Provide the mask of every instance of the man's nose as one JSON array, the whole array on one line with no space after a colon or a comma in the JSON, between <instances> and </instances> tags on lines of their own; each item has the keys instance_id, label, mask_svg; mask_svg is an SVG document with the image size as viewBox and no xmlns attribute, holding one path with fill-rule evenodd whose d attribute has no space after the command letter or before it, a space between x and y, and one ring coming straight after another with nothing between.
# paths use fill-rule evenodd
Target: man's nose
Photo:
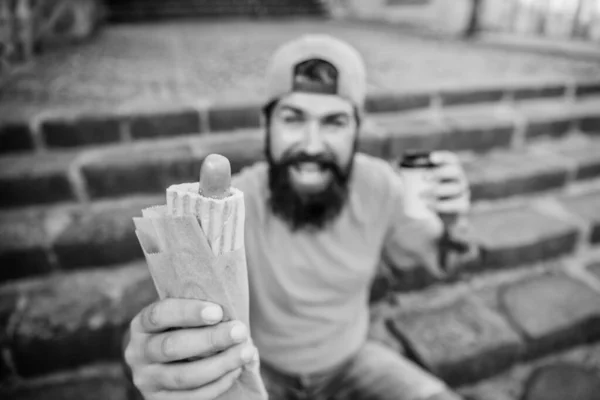
<instances>
[{"instance_id":1,"label":"man's nose","mask_svg":"<svg viewBox=\"0 0 600 400\"><path fill-rule=\"evenodd\" d=\"M305 135L304 151L308 154L312 155L319 154L323 152L325 147L321 133L319 123L316 121L312 121L307 124Z\"/></svg>"}]
</instances>

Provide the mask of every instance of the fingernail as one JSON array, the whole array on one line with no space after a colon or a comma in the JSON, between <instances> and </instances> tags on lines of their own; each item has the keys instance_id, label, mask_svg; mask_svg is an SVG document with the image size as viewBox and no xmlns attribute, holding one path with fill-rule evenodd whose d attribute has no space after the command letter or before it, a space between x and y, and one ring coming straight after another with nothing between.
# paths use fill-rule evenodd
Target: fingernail
<instances>
[{"instance_id":1,"label":"fingernail","mask_svg":"<svg viewBox=\"0 0 600 400\"><path fill-rule=\"evenodd\" d=\"M252 346L247 346L249 347L244 348L241 353L241 359L246 363L252 361L256 353L256 349Z\"/></svg>"},{"instance_id":2,"label":"fingernail","mask_svg":"<svg viewBox=\"0 0 600 400\"><path fill-rule=\"evenodd\" d=\"M231 339L235 342L241 342L247 338L247 331L246 327L242 324L238 323L231 329L230 334Z\"/></svg>"},{"instance_id":3,"label":"fingernail","mask_svg":"<svg viewBox=\"0 0 600 400\"><path fill-rule=\"evenodd\" d=\"M203 309L202 314L201 314L206 323L215 323L221 320L222 316L222 311L220 307L214 306L210 306L208 307Z\"/></svg>"}]
</instances>

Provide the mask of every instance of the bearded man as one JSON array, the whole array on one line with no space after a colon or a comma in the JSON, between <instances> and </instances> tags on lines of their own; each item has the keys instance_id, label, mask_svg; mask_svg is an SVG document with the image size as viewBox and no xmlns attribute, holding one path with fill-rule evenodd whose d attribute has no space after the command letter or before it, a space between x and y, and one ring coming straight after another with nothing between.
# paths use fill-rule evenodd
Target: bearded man
<instances>
[{"instance_id":1,"label":"bearded man","mask_svg":"<svg viewBox=\"0 0 600 400\"><path fill-rule=\"evenodd\" d=\"M370 287L382 259L395 268L410 267L418 264L437 277L443 275L439 260L439 242L461 222L470 205L467 179L456 156L448 152L432 152L432 191L428 201L432 217L414 218L406 214L404 206L405 189L397 172L387 161L356 152L366 95L366 76L364 62L354 47L327 35L306 35L281 46L271 59L266 76L267 101L264 108L266 161L251 165L234 177L232 185L244 192L246 209L245 240L250 289L250 328L237 321L222 322L222 310L216 305L189 299L163 299L142 310L133 320L124 355L139 393L148 400L214 399L227 390L239 376L244 364L257 362L260 353L261 374L271 400L315 399L446 400L459 398L440 380L378 342L368 340ZM439 214L455 216L442 219Z\"/></svg>"}]
</instances>

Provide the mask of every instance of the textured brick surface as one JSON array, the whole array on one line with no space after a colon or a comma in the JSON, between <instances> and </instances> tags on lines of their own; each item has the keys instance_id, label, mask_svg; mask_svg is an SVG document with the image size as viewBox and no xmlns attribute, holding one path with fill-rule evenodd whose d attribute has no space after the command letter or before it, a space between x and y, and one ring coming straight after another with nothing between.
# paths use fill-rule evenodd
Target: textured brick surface
<instances>
[{"instance_id":1,"label":"textured brick surface","mask_svg":"<svg viewBox=\"0 0 600 400\"><path fill-rule=\"evenodd\" d=\"M581 83L577 85L576 91L576 95L584 97L585 96L597 95L600 94L600 82L595 81L591 81L587 83Z\"/></svg>"},{"instance_id":2,"label":"textured brick surface","mask_svg":"<svg viewBox=\"0 0 600 400\"><path fill-rule=\"evenodd\" d=\"M449 130L449 134L445 136L442 145L446 149L453 151L467 150L484 151L500 147L509 147L511 143L515 128L512 117L495 112L490 109L481 110L467 114L454 114L451 112L446 113L444 118Z\"/></svg>"},{"instance_id":3,"label":"textured brick surface","mask_svg":"<svg viewBox=\"0 0 600 400\"><path fill-rule=\"evenodd\" d=\"M588 116L581 119L579 126L582 131L587 133L596 134L596 135L600 133L600 116Z\"/></svg>"},{"instance_id":4,"label":"textured brick surface","mask_svg":"<svg viewBox=\"0 0 600 400\"><path fill-rule=\"evenodd\" d=\"M528 383L523 400L562 400L568 398L574 400L595 400L600 392L600 378L595 371L582 368L577 366L561 365L543 367L535 371Z\"/></svg>"},{"instance_id":5,"label":"textured brick surface","mask_svg":"<svg viewBox=\"0 0 600 400\"><path fill-rule=\"evenodd\" d=\"M483 380L473 385L460 388L459 393L464 396L465 400L511 400L522 399L526 389L528 380L541 368L566 367L573 367L593 374L591 378L592 383L600 374L600 343L576 347L567 351L557 352L533 361L516 365L511 369L492 378ZM577 394L578 385L574 388L569 386L575 380L566 380L567 376L562 375L555 381L563 386L554 393L561 394L560 389L571 389L569 395L561 397L561 399L570 399Z\"/></svg>"},{"instance_id":6,"label":"textured brick surface","mask_svg":"<svg viewBox=\"0 0 600 400\"><path fill-rule=\"evenodd\" d=\"M494 88L476 88L469 90L464 90L464 88L458 88L446 90L442 90L440 94L443 105L459 105L488 102L496 102L501 100L504 94L502 87L496 87Z\"/></svg>"},{"instance_id":7,"label":"textured brick surface","mask_svg":"<svg viewBox=\"0 0 600 400\"><path fill-rule=\"evenodd\" d=\"M381 91L369 94L366 100L365 107L366 111L372 113L381 113L412 110L417 109L429 107L431 100L431 95L424 93L418 93L412 94L404 93L402 94L390 92L386 93Z\"/></svg>"},{"instance_id":8,"label":"textured brick surface","mask_svg":"<svg viewBox=\"0 0 600 400\"><path fill-rule=\"evenodd\" d=\"M530 118L527 123L525 134L526 138L529 140L543 136L558 137L565 135L573 125L574 118L568 117L557 118L553 116L549 115L541 118Z\"/></svg>"},{"instance_id":9,"label":"textured brick surface","mask_svg":"<svg viewBox=\"0 0 600 400\"><path fill-rule=\"evenodd\" d=\"M503 288L500 292L500 301L508 317L516 328L528 339L527 346L528 355L535 356L569 346L600 338L600 294L583 283L562 275L546 275L541 277L515 283Z\"/></svg>"},{"instance_id":10,"label":"textured brick surface","mask_svg":"<svg viewBox=\"0 0 600 400\"><path fill-rule=\"evenodd\" d=\"M443 144L444 136L448 131L447 127L440 122L432 120L426 116L419 118L399 118L396 116L386 115L385 117L377 116L377 122L389 136L389 156L393 158L400 157L406 150L433 150L442 148Z\"/></svg>"},{"instance_id":11,"label":"textured brick surface","mask_svg":"<svg viewBox=\"0 0 600 400\"><path fill-rule=\"evenodd\" d=\"M0 206L25 206L30 204L49 203L74 200L74 194L68 176L68 169L76 155L71 153L52 153L43 155L37 155L7 156L0 159L0 187L2 187L2 194L0 198Z\"/></svg>"},{"instance_id":12,"label":"textured brick surface","mask_svg":"<svg viewBox=\"0 0 600 400\"><path fill-rule=\"evenodd\" d=\"M11 371L12 367L9 363L10 355L8 351L15 323L19 320L24 304L24 295L10 283L1 286L0 293L0 348L3 354L0 355L0 382L12 375L14 371Z\"/></svg>"},{"instance_id":13,"label":"textured brick surface","mask_svg":"<svg viewBox=\"0 0 600 400\"><path fill-rule=\"evenodd\" d=\"M129 122L129 127L132 137L137 138L148 138L179 135L200 132L200 117L198 111L191 109L182 108L181 110L165 112L155 112L147 114L142 114L132 117Z\"/></svg>"},{"instance_id":14,"label":"textured brick surface","mask_svg":"<svg viewBox=\"0 0 600 400\"><path fill-rule=\"evenodd\" d=\"M243 167L263 158L264 136L260 131L241 131L225 135L192 135L162 143L149 142L129 145L97 152L82 157L82 172L86 180L89 192L92 198L112 197L131 193L163 193L166 187L176 183L196 181L203 158L212 153L219 153L229 158L233 173L237 172Z\"/></svg>"},{"instance_id":15,"label":"textured brick surface","mask_svg":"<svg viewBox=\"0 0 600 400\"><path fill-rule=\"evenodd\" d=\"M23 210L18 212L5 212L0 214L0 282L11 279L47 272L51 269L51 264L46 250L50 241L46 226L46 214L41 210Z\"/></svg>"},{"instance_id":16,"label":"textured brick surface","mask_svg":"<svg viewBox=\"0 0 600 400\"><path fill-rule=\"evenodd\" d=\"M427 367L450 383L456 385L484 378L512 364L518 356L521 345L520 338L500 315L485 306L477 299L468 297L440 308L418 313L400 314L394 318L394 327L416 355Z\"/></svg>"},{"instance_id":17,"label":"textured brick surface","mask_svg":"<svg viewBox=\"0 0 600 400\"><path fill-rule=\"evenodd\" d=\"M558 83L550 83L537 86L527 87L523 87L517 88L511 91L515 100L523 100L535 98L546 98L559 97L564 95L566 89L565 85Z\"/></svg>"},{"instance_id":18,"label":"textured brick surface","mask_svg":"<svg viewBox=\"0 0 600 400\"><path fill-rule=\"evenodd\" d=\"M23 123L7 123L1 124L0 122L0 154L19 151L30 150L34 147L32 138L27 125Z\"/></svg>"},{"instance_id":19,"label":"textured brick surface","mask_svg":"<svg viewBox=\"0 0 600 400\"><path fill-rule=\"evenodd\" d=\"M567 102L563 100L543 100L520 103L517 109L522 118L526 121L525 130L525 135L526 139L534 139L557 138L563 137L572 130L580 126L582 118L598 116L598 103L595 97L581 100L576 102Z\"/></svg>"},{"instance_id":20,"label":"textured brick surface","mask_svg":"<svg viewBox=\"0 0 600 400\"><path fill-rule=\"evenodd\" d=\"M107 360L116 360L120 358L122 336L132 317L145 306L156 299L156 293L144 262L111 270L99 270L58 275L42 280L24 289L27 297L26 307L15 330L11 343L13 357L19 374L28 377L72 368L93 362Z\"/></svg>"},{"instance_id":21,"label":"textured brick surface","mask_svg":"<svg viewBox=\"0 0 600 400\"><path fill-rule=\"evenodd\" d=\"M581 77L597 77L600 70L596 63L522 53L510 53L496 49L426 39L400 34L395 26L336 21L239 21L223 23L206 20L201 25L192 21L140 26L111 26L96 40L79 46L77 52L46 53L29 72L5 85L1 98L0 115L25 103L33 103L41 109L58 104L78 105L84 102L118 106L141 99L161 102L189 98L252 95L264 95L264 71L269 55L281 44L304 33L315 32L328 33L352 43L364 56L369 74L369 89L410 91L423 86L435 87L449 81L468 86L488 81L505 83L507 79L549 76L558 80Z\"/></svg>"},{"instance_id":22,"label":"textured brick surface","mask_svg":"<svg viewBox=\"0 0 600 400\"><path fill-rule=\"evenodd\" d=\"M204 1L191 3L178 1L159 2L141 5L141 3L115 3L111 10L110 18L114 21L132 22L139 21L150 21L181 18L229 18L238 16L249 17L277 17L286 16L290 17L309 16L316 17L326 15L323 2L315 0L276 2L272 1L250 2L243 0L229 0L217 2Z\"/></svg>"},{"instance_id":23,"label":"textured brick surface","mask_svg":"<svg viewBox=\"0 0 600 400\"><path fill-rule=\"evenodd\" d=\"M597 139L579 138L575 140L568 140L558 141L551 146L551 149L561 155L567 157L570 161L576 165L575 179L581 180L595 178L600 175L600 140Z\"/></svg>"},{"instance_id":24,"label":"textured brick surface","mask_svg":"<svg viewBox=\"0 0 600 400\"><path fill-rule=\"evenodd\" d=\"M252 102L248 101L246 102L216 104L211 107L208 112L209 124L210 131L217 132L248 128L256 128L260 127L261 119L261 103L249 104Z\"/></svg>"},{"instance_id":25,"label":"textured brick surface","mask_svg":"<svg viewBox=\"0 0 600 400\"><path fill-rule=\"evenodd\" d=\"M87 184L88 192L92 198L112 197L125 194L146 193L160 193L173 184L197 179L199 166L194 160L186 138L179 141L173 141L159 145L151 143L134 144L98 152L82 156L81 169Z\"/></svg>"},{"instance_id":26,"label":"textured brick surface","mask_svg":"<svg viewBox=\"0 0 600 400\"><path fill-rule=\"evenodd\" d=\"M94 204L90 210L78 210L73 213L70 223L64 228L54 243L54 250L61 268L68 269L91 266L99 266L116 264L142 258L143 256L139 243L136 237L132 217L141 216L141 209L154 205L165 204L164 195L159 197L130 198L120 201Z\"/></svg>"},{"instance_id":27,"label":"textured brick surface","mask_svg":"<svg viewBox=\"0 0 600 400\"><path fill-rule=\"evenodd\" d=\"M13 400L83 400L128 400L127 393L127 383L121 370L121 366L117 364L100 364L73 371L59 373L29 381L18 382L18 385L4 387L0 388L0 397Z\"/></svg>"},{"instance_id":28,"label":"textured brick surface","mask_svg":"<svg viewBox=\"0 0 600 400\"><path fill-rule=\"evenodd\" d=\"M596 262L591 264L587 266L587 270L597 277L600 281L600 261Z\"/></svg>"},{"instance_id":29,"label":"textured brick surface","mask_svg":"<svg viewBox=\"0 0 600 400\"><path fill-rule=\"evenodd\" d=\"M567 183L568 165L565 161L551 155L539 155L526 150L520 151L514 150L510 152L498 152L477 158L470 162L466 162L464 166L471 185L472 199L476 201L484 199L488 200L501 198L510 196L527 194L562 187Z\"/></svg>"},{"instance_id":30,"label":"textured brick surface","mask_svg":"<svg viewBox=\"0 0 600 400\"><path fill-rule=\"evenodd\" d=\"M598 191L580 195L571 196L563 198L563 203L568 210L581 218L581 220L588 224L591 230L589 240L592 243L600 243L600 191Z\"/></svg>"},{"instance_id":31,"label":"textured brick surface","mask_svg":"<svg viewBox=\"0 0 600 400\"><path fill-rule=\"evenodd\" d=\"M101 116L83 116L76 119L70 120L59 117L43 121L41 127L44 140L48 147L70 147L97 144L115 142L120 141L120 121L116 118L109 116L102 117Z\"/></svg>"},{"instance_id":32,"label":"textured brick surface","mask_svg":"<svg viewBox=\"0 0 600 400\"><path fill-rule=\"evenodd\" d=\"M491 268L510 267L556 257L573 251L578 233L575 225L555 218L544 215L527 207L515 207L507 209L475 213L471 218L476 237L482 247L484 267Z\"/></svg>"},{"instance_id":33,"label":"textured brick surface","mask_svg":"<svg viewBox=\"0 0 600 400\"><path fill-rule=\"evenodd\" d=\"M383 128L372 119L368 118L362 124L358 139L358 151L369 154L373 156L385 159L389 159L389 139L387 134Z\"/></svg>"},{"instance_id":34,"label":"textured brick surface","mask_svg":"<svg viewBox=\"0 0 600 400\"><path fill-rule=\"evenodd\" d=\"M244 167L264 158L265 133L260 130L248 130L226 135L214 135L207 137L198 137L190 142L190 146L198 167L195 170L195 175L194 180L198 179L197 175L201 164L205 157L212 153L218 153L228 158L230 162L233 174L240 171Z\"/></svg>"}]
</instances>

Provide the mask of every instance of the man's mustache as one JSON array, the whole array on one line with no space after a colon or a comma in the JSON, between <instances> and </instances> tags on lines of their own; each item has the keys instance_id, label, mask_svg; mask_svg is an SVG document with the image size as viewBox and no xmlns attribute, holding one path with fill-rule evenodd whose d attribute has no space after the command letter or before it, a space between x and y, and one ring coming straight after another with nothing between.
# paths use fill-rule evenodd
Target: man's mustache
<instances>
[{"instance_id":1,"label":"man's mustache","mask_svg":"<svg viewBox=\"0 0 600 400\"><path fill-rule=\"evenodd\" d=\"M284 154L279 164L280 166L284 167L289 166L293 166L302 163L309 163L307 162L315 163L325 169L332 169L336 171L340 169L335 156L322 153L312 155L304 152L298 152L300 153L288 154Z\"/></svg>"}]
</instances>

